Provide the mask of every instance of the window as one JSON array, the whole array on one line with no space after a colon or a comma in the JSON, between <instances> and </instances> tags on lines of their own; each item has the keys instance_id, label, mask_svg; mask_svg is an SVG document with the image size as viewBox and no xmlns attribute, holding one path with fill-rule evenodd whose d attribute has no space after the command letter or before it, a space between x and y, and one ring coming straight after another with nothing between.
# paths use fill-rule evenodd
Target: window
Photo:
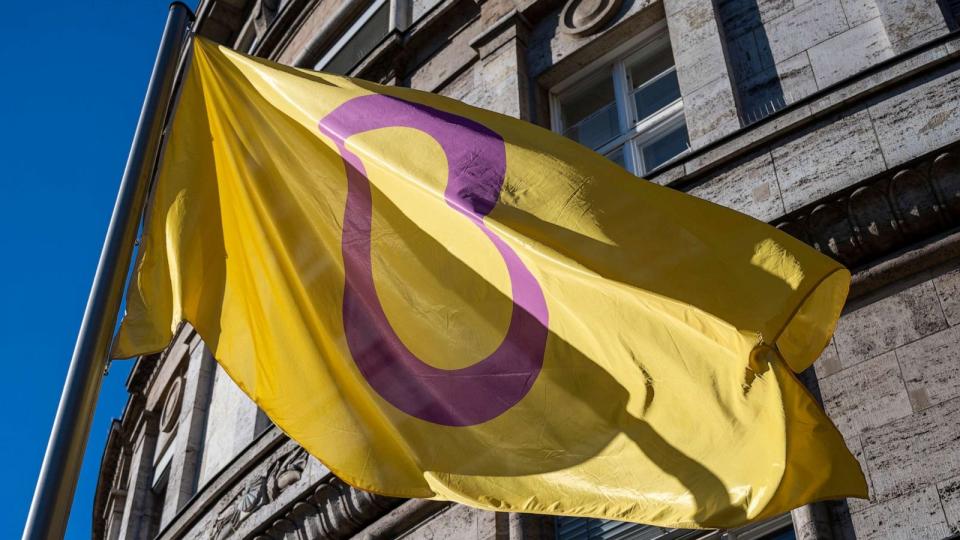
<instances>
[{"instance_id":1,"label":"window","mask_svg":"<svg viewBox=\"0 0 960 540\"><path fill-rule=\"evenodd\" d=\"M667 529L651 526L617 521L582 518L557 517L556 540L796 540L790 513L775 518L736 529L722 531Z\"/></svg>"},{"instance_id":2,"label":"window","mask_svg":"<svg viewBox=\"0 0 960 540\"><path fill-rule=\"evenodd\" d=\"M376 0L369 7L365 9L341 37L337 39L316 65L314 69L331 73L342 74L348 73L378 46L389 33L391 29L391 10L395 9L394 2L387 0Z\"/></svg>"},{"instance_id":3,"label":"window","mask_svg":"<svg viewBox=\"0 0 960 540\"><path fill-rule=\"evenodd\" d=\"M147 517L148 521L148 531L147 538L153 538L157 536L165 524L163 516L169 479L169 460L159 473L160 474L156 474L149 494L149 513Z\"/></svg>"},{"instance_id":4,"label":"window","mask_svg":"<svg viewBox=\"0 0 960 540\"><path fill-rule=\"evenodd\" d=\"M665 32L640 47L602 63L602 68L589 72L588 76L552 94L552 123L555 130L597 151L637 175L648 173L689 149L689 139L683 112L683 105L669 40Z\"/></svg>"},{"instance_id":5,"label":"window","mask_svg":"<svg viewBox=\"0 0 960 540\"><path fill-rule=\"evenodd\" d=\"M960 0L940 0L941 10L943 11L949 30L954 31L960 30Z\"/></svg>"}]
</instances>

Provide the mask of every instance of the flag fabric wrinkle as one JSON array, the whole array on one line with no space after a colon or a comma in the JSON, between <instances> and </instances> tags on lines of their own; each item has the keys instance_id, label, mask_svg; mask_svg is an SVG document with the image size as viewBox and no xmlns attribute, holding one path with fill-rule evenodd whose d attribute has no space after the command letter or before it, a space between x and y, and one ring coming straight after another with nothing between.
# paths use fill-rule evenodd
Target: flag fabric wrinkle
<instances>
[{"instance_id":1,"label":"flag fabric wrinkle","mask_svg":"<svg viewBox=\"0 0 960 540\"><path fill-rule=\"evenodd\" d=\"M156 182L114 355L128 357L163 350L183 320L194 326L224 370L282 429L345 481L359 488L394 496L445 499L492 510L610 518L673 527L730 527L776 515L810 501L866 494L865 479L841 435L794 375L812 364L831 337L848 291L850 273L836 262L773 227L723 207L638 179L592 151L540 127L436 95L282 66L243 55L197 38Z\"/></svg>"}]
</instances>

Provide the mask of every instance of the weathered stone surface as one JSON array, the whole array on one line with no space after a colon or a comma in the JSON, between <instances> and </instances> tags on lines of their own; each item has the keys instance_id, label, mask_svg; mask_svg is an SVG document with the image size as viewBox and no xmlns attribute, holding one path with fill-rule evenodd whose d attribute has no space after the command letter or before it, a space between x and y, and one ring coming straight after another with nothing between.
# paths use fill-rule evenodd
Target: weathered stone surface
<instances>
[{"instance_id":1,"label":"weathered stone surface","mask_svg":"<svg viewBox=\"0 0 960 540\"><path fill-rule=\"evenodd\" d=\"M901 366L904 379L914 410L920 410L955 397L960 396L960 327L953 327L921 339L898 349L897 354Z\"/></svg>"},{"instance_id":2,"label":"weathered stone surface","mask_svg":"<svg viewBox=\"0 0 960 540\"><path fill-rule=\"evenodd\" d=\"M481 60L481 65L475 72L479 77L479 85L482 89L477 106L517 118L529 118L528 98L529 94L526 84L527 79L520 76L523 60L523 50L517 40L512 40Z\"/></svg>"},{"instance_id":3,"label":"weathered stone surface","mask_svg":"<svg viewBox=\"0 0 960 540\"><path fill-rule=\"evenodd\" d=\"M204 450L198 485L202 485L211 478L253 440L256 429L257 407L230 378L223 369L217 366L213 386L204 441Z\"/></svg>"},{"instance_id":4,"label":"weathered stone surface","mask_svg":"<svg viewBox=\"0 0 960 540\"><path fill-rule=\"evenodd\" d=\"M907 393L900 375L900 370L895 353L889 352L825 378L819 382L825 410L846 438L856 437L866 429L881 426L897 419L909 416L912 412Z\"/></svg>"},{"instance_id":5,"label":"weathered stone surface","mask_svg":"<svg viewBox=\"0 0 960 540\"><path fill-rule=\"evenodd\" d=\"M885 59L892 57L894 53L890 45L883 23L879 18L875 18L821 43L811 48L808 52L816 77L817 84L822 88L835 83Z\"/></svg>"},{"instance_id":6,"label":"weathered stone surface","mask_svg":"<svg viewBox=\"0 0 960 540\"><path fill-rule=\"evenodd\" d=\"M912 287L882 299L843 316L838 324L835 338L842 365L847 367L915 340L942 330L947 326L932 283L928 281Z\"/></svg>"},{"instance_id":7,"label":"weathered stone surface","mask_svg":"<svg viewBox=\"0 0 960 540\"><path fill-rule=\"evenodd\" d=\"M683 164L667 168L667 169L659 171L656 176L650 177L648 175L647 179L660 185L667 185L684 177L686 173Z\"/></svg>"},{"instance_id":8,"label":"weathered stone surface","mask_svg":"<svg viewBox=\"0 0 960 540\"><path fill-rule=\"evenodd\" d=\"M850 438L844 440L848 448L857 460L866 479L869 492L873 494L873 489L868 467L864 455L862 443L859 436ZM869 507L873 504L871 500L867 500L855 498L849 498L847 501L850 512L857 512Z\"/></svg>"},{"instance_id":9,"label":"weathered stone surface","mask_svg":"<svg viewBox=\"0 0 960 540\"><path fill-rule=\"evenodd\" d=\"M891 43L897 52L905 51L915 44L910 42L911 37L923 31L933 29L945 32L946 26L943 14L936 0L877 0L878 7Z\"/></svg>"},{"instance_id":10,"label":"weathered stone surface","mask_svg":"<svg viewBox=\"0 0 960 540\"><path fill-rule=\"evenodd\" d=\"M960 139L960 102L957 98L960 93L960 70L952 71L948 69L938 71L917 81L916 85L898 96L877 103L869 109L881 148L889 166L895 166L922 155L929 151Z\"/></svg>"},{"instance_id":11,"label":"weathered stone surface","mask_svg":"<svg viewBox=\"0 0 960 540\"><path fill-rule=\"evenodd\" d=\"M776 64L776 70L779 75L784 97L785 104L793 103L815 92L819 89L807 52L803 52Z\"/></svg>"},{"instance_id":12,"label":"weathered stone surface","mask_svg":"<svg viewBox=\"0 0 960 540\"><path fill-rule=\"evenodd\" d=\"M955 269L936 277L933 282L941 303L942 308L947 321L951 325L957 325L960 321L960 269Z\"/></svg>"},{"instance_id":13,"label":"weathered stone surface","mask_svg":"<svg viewBox=\"0 0 960 540\"><path fill-rule=\"evenodd\" d=\"M877 5L877 0L840 0L849 24L853 27L875 18L880 17L879 7Z\"/></svg>"},{"instance_id":14,"label":"weathered stone surface","mask_svg":"<svg viewBox=\"0 0 960 540\"><path fill-rule=\"evenodd\" d=\"M440 3L440 0L411 0L411 21L414 22L418 20L436 5Z\"/></svg>"},{"instance_id":15,"label":"weathered stone surface","mask_svg":"<svg viewBox=\"0 0 960 540\"><path fill-rule=\"evenodd\" d=\"M737 164L725 170L715 177L689 190L688 193L698 197L745 213L763 221L770 221L784 214L783 205L777 183L772 159L767 152L759 156Z\"/></svg>"},{"instance_id":16,"label":"weathered stone surface","mask_svg":"<svg viewBox=\"0 0 960 540\"><path fill-rule=\"evenodd\" d=\"M686 118L691 147L696 149L738 129L740 125L732 90L728 79L720 77L684 97L684 113Z\"/></svg>"},{"instance_id":17,"label":"weathered stone surface","mask_svg":"<svg viewBox=\"0 0 960 540\"><path fill-rule=\"evenodd\" d=\"M634 0L625 2L620 12L606 25L604 30L586 36L574 35L558 30L559 18L559 7L545 17L534 27L530 40L529 75L538 76L564 59L569 64L572 56L589 62L618 44L622 39L639 34L653 25L663 20L662 11L652 8L659 4L659 0ZM578 70L585 65L579 63L573 69ZM503 2L509 5L516 6L519 2ZM690 0L694 3L701 3L705 0ZM592 49L594 54L583 54Z\"/></svg>"},{"instance_id":18,"label":"weathered stone surface","mask_svg":"<svg viewBox=\"0 0 960 540\"><path fill-rule=\"evenodd\" d=\"M496 538L496 527L495 514L456 504L404 537L413 540L445 540L454 538L466 540L484 540Z\"/></svg>"},{"instance_id":19,"label":"weathered stone surface","mask_svg":"<svg viewBox=\"0 0 960 540\"><path fill-rule=\"evenodd\" d=\"M811 0L797 5L795 9L765 25L770 47L774 60L778 63L788 59L825 40L847 30L848 26L839 0Z\"/></svg>"},{"instance_id":20,"label":"weathered stone surface","mask_svg":"<svg viewBox=\"0 0 960 540\"><path fill-rule=\"evenodd\" d=\"M863 434L862 438L864 453L871 475L875 498L879 502L932 485L945 479L960 475L960 432L957 428L960 423L960 399L952 399Z\"/></svg>"},{"instance_id":21,"label":"weathered stone surface","mask_svg":"<svg viewBox=\"0 0 960 540\"><path fill-rule=\"evenodd\" d=\"M960 477L956 477L940 483L937 487L940 499L949 528L952 533L956 533L960 532Z\"/></svg>"},{"instance_id":22,"label":"weathered stone surface","mask_svg":"<svg viewBox=\"0 0 960 540\"><path fill-rule=\"evenodd\" d=\"M900 540L941 539L949 534L947 525L935 487L930 487L896 498L852 514L858 540Z\"/></svg>"},{"instance_id":23,"label":"weathered stone surface","mask_svg":"<svg viewBox=\"0 0 960 540\"><path fill-rule=\"evenodd\" d=\"M667 16L667 22L677 68L678 81L683 95L687 96L719 78L727 79L727 66L712 2L708 0L691 1L688 8Z\"/></svg>"},{"instance_id":24,"label":"weathered stone surface","mask_svg":"<svg viewBox=\"0 0 960 540\"><path fill-rule=\"evenodd\" d=\"M698 155L693 156L683 164L688 175L709 166L715 161L743 147L764 139L769 138L786 127L800 120L809 116L809 107L801 106L771 118L763 123L750 126L750 129L741 131L733 140L721 144Z\"/></svg>"},{"instance_id":25,"label":"weathered stone surface","mask_svg":"<svg viewBox=\"0 0 960 540\"><path fill-rule=\"evenodd\" d=\"M884 170L885 166L867 111L860 111L840 118L833 122L822 124L809 128L796 138L773 150L773 156L785 205L788 212L822 198L826 195Z\"/></svg>"},{"instance_id":26,"label":"weathered stone surface","mask_svg":"<svg viewBox=\"0 0 960 540\"><path fill-rule=\"evenodd\" d=\"M911 72L922 70L925 65L938 60L947 54L945 47L935 47L920 54L904 58L897 62L866 77L859 79L841 87L814 101L811 105L811 112L816 113L823 111L828 108L841 105L846 101L875 87L903 77L909 77Z\"/></svg>"},{"instance_id":27,"label":"weathered stone surface","mask_svg":"<svg viewBox=\"0 0 960 540\"><path fill-rule=\"evenodd\" d=\"M843 369L836 347L835 341L832 338L814 365L818 379L822 379L838 372Z\"/></svg>"}]
</instances>

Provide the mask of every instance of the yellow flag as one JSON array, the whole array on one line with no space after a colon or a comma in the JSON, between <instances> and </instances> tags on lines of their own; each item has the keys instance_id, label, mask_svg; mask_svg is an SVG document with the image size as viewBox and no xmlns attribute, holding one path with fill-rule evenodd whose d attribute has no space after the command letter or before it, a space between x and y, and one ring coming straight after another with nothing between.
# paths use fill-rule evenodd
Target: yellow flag
<instances>
[{"instance_id":1,"label":"yellow flag","mask_svg":"<svg viewBox=\"0 0 960 540\"><path fill-rule=\"evenodd\" d=\"M151 200L138 267L114 355L124 357L161 350L182 320L193 324L232 379L287 433L344 480L365 490L396 496L446 499L493 510L601 517L676 527L729 527L780 513L812 500L867 495L863 475L840 435L793 374L811 364L829 340L847 293L849 271L773 227L727 209L641 180L570 140L530 124L431 94L284 67L197 40Z\"/></svg>"}]
</instances>

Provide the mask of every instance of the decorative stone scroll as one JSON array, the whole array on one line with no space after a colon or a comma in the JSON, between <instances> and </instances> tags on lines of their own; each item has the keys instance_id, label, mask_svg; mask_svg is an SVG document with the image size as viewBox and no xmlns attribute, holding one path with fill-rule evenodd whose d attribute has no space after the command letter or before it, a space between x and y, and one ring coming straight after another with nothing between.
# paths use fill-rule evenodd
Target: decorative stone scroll
<instances>
[{"instance_id":1,"label":"decorative stone scroll","mask_svg":"<svg viewBox=\"0 0 960 540\"><path fill-rule=\"evenodd\" d=\"M308 459L308 453L302 448L298 446L278 456L269 466L264 474L256 476L249 480L244 488L240 490L215 519L209 538L213 540L224 540L231 537L243 522L259 508L274 500L287 488L300 480Z\"/></svg>"},{"instance_id":2,"label":"decorative stone scroll","mask_svg":"<svg viewBox=\"0 0 960 540\"><path fill-rule=\"evenodd\" d=\"M298 501L287 511L277 516L254 537L255 540L283 540L297 538L313 538L335 540L350 538L402 503L404 499L386 497L353 488L331 475Z\"/></svg>"},{"instance_id":3,"label":"decorative stone scroll","mask_svg":"<svg viewBox=\"0 0 960 540\"><path fill-rule=\"evenodd\" d=\"M885 173L836 194L827 200L803 209L774 223L777 227L852 268L883 256L918 241L960 226L960 145L955 145L902 169Z\"/></svg>"},{"instance_id":4,"label":"decorative stone scroll","mask_svg":"<svg viewBox=\"0 0 960 540\"><path fill-rule=\"evenodd\" d=\"M590 35L599 31L618 14L623 0L568 0L560 15L560 30L566 33L578 36Z\"/></svg>"}]
</instances>

